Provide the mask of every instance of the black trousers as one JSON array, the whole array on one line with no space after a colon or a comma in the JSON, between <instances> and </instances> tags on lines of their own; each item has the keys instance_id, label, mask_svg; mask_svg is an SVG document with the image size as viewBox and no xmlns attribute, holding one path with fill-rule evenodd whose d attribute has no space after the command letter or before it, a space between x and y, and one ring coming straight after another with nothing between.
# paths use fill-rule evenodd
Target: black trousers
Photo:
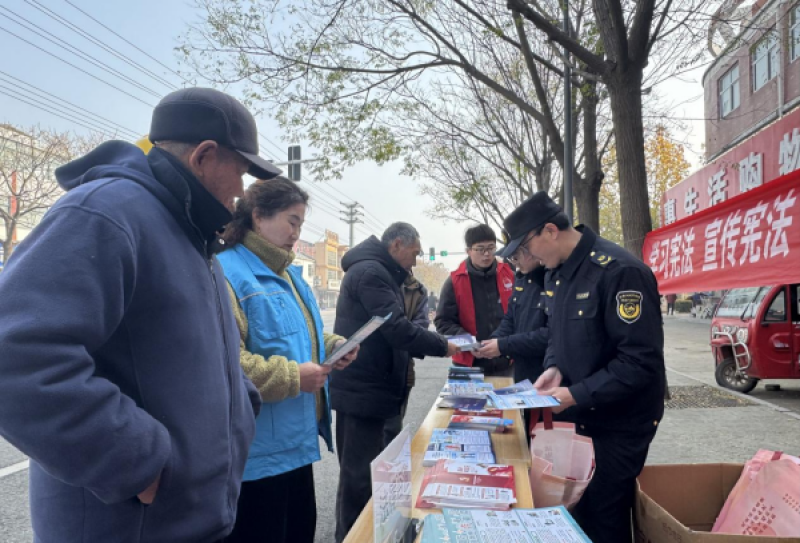
<instances>
[{"instance_id":1,"label":"black trousers","mask_svg":"<svg viewBox=\"0 0 800 543\"><path fill-rule=\"evenodd\" d=\"M288 472L259 480L243 482L238 503L236 523L233 532L225 539L224 543L314 543L317 514L312 464Z\"/></svg>"},{"instance_id":2,"label":"black trousers","mask_svg":"<svg viewBox=\"0 0 800 543\"><path fill-rule=\"evenodd\" d=\"M371 497L371 485L370 462L376 458L383 449L385 420L381 419L365 418L348 415L337 410L335 435L340 469L340 475L335 508L336 522L335 539L337 543L342 542Z\"/></svg>"},{"instance_id":3,"label":"black trousers","mask_svg":"<svg viewBox=\"0 0 800 543\"><path fill-rule=\"evenodd\" d=\"M655 434L655 428L651 433L639 434L614 433L606 431L586 431L578 427L578 433L592 437L595 454L595 472L592 480L573 512L573 516L593 543L629 543L633 542L632 529L632 513L635 497L635 481L645 464L650 444Z\"/></svg>"}]
</instances>

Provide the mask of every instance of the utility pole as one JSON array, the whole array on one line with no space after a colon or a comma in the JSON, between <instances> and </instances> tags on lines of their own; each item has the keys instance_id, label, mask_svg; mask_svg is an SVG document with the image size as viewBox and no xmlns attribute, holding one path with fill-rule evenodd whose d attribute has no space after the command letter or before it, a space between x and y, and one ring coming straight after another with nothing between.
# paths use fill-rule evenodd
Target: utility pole
<instances>
[{"instance_id":1,"label":"utility pole","mask_svg":"<svg viewBox=\"0 0 800 543\"><path fill-rule=\"evenodd\" d=\"M342 215L342 221L349 225L349 248L354 247L354 228L356 223L364 223L360 216L363 216L363 212L358 209L362 207L358 202L348 203L341 202L339 203L345 207L345 210L339 210Z\"/></svg>"},{"instance_id":2,"label":"utility pole","mask_svg":"<svg viewBox=\"0 0 800 543\"><path fill-rule=\"evenodd\" d=\"M573 221L573 154L574 150L572 144L573 140L572 131L572 98L571 79L570 54L565 46L564 51L564 114L565 131L564 152L564 198L563 207L571 225ZM571 35L569 17L569 0L562 0L563 14L563 21L564 31L567 35Z\"/></svg>"}]
</instances>

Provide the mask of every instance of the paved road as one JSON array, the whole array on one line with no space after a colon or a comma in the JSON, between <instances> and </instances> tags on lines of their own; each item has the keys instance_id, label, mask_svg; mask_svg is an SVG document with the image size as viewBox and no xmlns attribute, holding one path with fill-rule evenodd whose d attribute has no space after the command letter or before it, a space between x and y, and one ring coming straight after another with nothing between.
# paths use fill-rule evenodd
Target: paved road
<instances>
[{"instance_id":1,"label":"paved road","mask_svg":"<svg viewBox=\"0 0 800 543\"><path fill-rule=\"evenodd\" d=\"M761 384L753 393L753 397L767 400L785 408L789 412L779 412L769 405L755 404L743 407L668 409L650 452L648 463L711 462L743 462L761 447L800 454L800 418L800 381L780 383L786 388L780 392L767 392ZM668 373L670 385L685 387L700 391L703 383L713 384L713 367L708 345L709 322L670 316L665 322L667 366L674 370ZM29 525L27 498L27 469L8 474L3 470L16 469L25 456L0 439L0 542L7 543L31 542L32 536ZM319 516L316 542L321 543L333 542L334 521L333 517L338 471L335 455L326 451L321 462L314 465ZM419 426L444 382L448 361L444 359L431 359L417 364L417 385L413 391L406 420L414 431ZM325 311L323 317L327 329L332 329L334 311Z\"/></svg>"},{"instance_id":2,"label":"paved road","mask_svg":"<svg viewBox=\"0 0 800 543\"><path fill-rule=\"evenodd\" d=\"M665 317L666 330L665 351L668 368L710 384L715 384L714 375L714 364L709 345L710 331L710 319L696 319L686 316ZM800 413L800 380L771 380L759 382L758 386L750 393L751 397L773 403L783 408ZM781 391L766 391L765 384L779 384Z\"/></svg>"}]
</instances>

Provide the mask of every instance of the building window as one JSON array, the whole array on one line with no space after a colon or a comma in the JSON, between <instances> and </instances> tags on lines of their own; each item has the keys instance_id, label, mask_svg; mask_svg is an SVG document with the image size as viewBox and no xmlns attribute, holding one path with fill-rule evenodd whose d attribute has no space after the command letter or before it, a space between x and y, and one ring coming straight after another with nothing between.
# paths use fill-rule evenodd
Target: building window
<instances>
[{"instance_id":1,"label":"building window","mask_svg":"<svg viewBox=\"0 0 800 543\"><path fill-rule=\"evenodd\" d=\"M777 76L779 68L779 42L778 35L774 27L753 47L751 54L752 59L753 89L755 92L762 87L770 80Z\"/></svg>"},{"instance_id":2,"label":"building window","mask_svg":"<svg viewBox=\"0 0 800 543\"><path fill-rule=\"evenodd\" d=\"M329 281L335 281L338 279L338 275L336 271L332 270L328 270L327 274L328 280Z\"/></svg>"},{"instance_id":3,"label":"building window","mask_svg":"<svg viewBox=\"0 0 800 543\"><path fill-rule=\"evenodd\" d=\"M740 103L739 74L739 69L738 64L725 73L719 81L719 92L720 118L723 118L739 107Z\"/></svg>"},{"instance_id":4,"label":"building window","mask_svg":"<svg viewBox=\"0 0 800 543\"><path fill-rule=\"evenodd\" d=\"M328 267L337 267L337 256L336 252L327 251L327 263Z\"/></svg>"},{"instance_id":5,"label":"building window","mask_svg":"<svg viewBox=\"0 0 800 543\"><path fill-rule=\"evenodd\" d=\"M790 31L791 47L791 60L793 61L800 58L800 5L796 5L792 10L791 17L791 27Z\"/></svg>"}]
</instances>

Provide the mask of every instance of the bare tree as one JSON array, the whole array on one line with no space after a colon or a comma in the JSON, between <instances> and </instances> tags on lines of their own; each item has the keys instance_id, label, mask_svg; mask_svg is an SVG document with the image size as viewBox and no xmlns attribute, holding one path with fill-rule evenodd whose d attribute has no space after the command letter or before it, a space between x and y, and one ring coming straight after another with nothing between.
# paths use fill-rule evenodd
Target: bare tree
<instances>
[{"instance_id":1,"label":"bare tree","mask_svg":"<svg viewBox=\"0 0 800 543\"><path fill-rule=\"evenodd\" d=\"M215 84L246 83L245 97L265 105L294 137L305 137L321 154L313 172L323 178L339 175L342 167L361 160L384 162L404 157L407 172L427 181L425 191L437 198L436 212L457 220L477 213L484 219L501 216L534 189L548 189L558 198L561 188L556 168L563 169L564 145L583 147L574 171L580 220L597 227L597 196L602 178L595 131L604 124L595 117L605 95L578 70L573 81L581 89L592 88L573 104L575 123L589 124L569 144L562 141L561 64L551 45L529 38L521 18L514 19L500 3L462 1L431 3L406 0L366 0L362 2L310 0L285 4L277 0L243 1L198 0L205 21L189 30L181 49L192 69ZM584 16L576 11L576 33L582 36ZM583 145L584 134L590 134L590 145Z\"/></svg>"},{"instance_id":2,"label":"bare tree","mask_svg":"<svg viewBox=\"0 0 800 543\"><path fill-rule=\"evenodd\" d=\"M647 65L656 57L655 68L647 74L654 83L670 75L677 65L689 63L703 52L704 42L701 38L714 3L697 0L592 0L591 4L599 42L586 41L554 24L561 16L536 1L508 0L507 5L515 15L521 15L550 40L565 48L585 72L596 77L608 90L615 138L620 201L623 210L622 225L626 247L640 257L645 234L652 229L646 178L642 95ZM656 44L663 43L668 38L669 46L656 49Z\"/></svg>"},{"instance_id":3,"label":"bare tree","mask_svg":"<svg viewBox=\"0 0 800 543\"><path fill-rule=\"evenodd\" d=\"M3 124L0 128L0 203L0 219L3 227L0 231L0 243L3 249L3 262L7 262L15 247L19 230L29 230L35 227L46 212L63 193L54 176L55 169L87 150L102 139L96 135L81 137L67 133L60 133L36 127L26 130Z\"/></svg>"}]
</instances>

